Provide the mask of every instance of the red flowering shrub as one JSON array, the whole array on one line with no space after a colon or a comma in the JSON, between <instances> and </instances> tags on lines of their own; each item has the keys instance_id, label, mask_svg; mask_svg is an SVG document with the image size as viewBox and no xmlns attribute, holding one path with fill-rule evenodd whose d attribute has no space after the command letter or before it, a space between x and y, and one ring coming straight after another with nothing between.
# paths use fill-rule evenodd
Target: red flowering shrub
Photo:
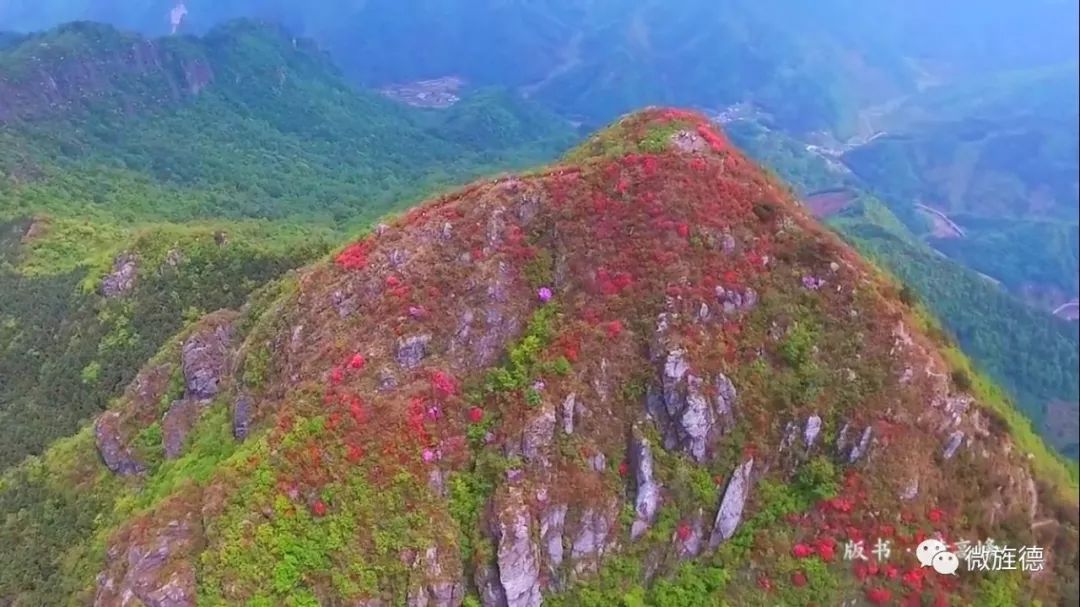
<instances>
[{"instance_id":1,"label":"red flowering shrub","mask_svg":"<svg viewBox=\"0 0 1080 607\"><path fill-rule=\"evenodd\" d=\"M349 410L350 414L355 422L359 425L364 423L366 420L366 415L363 408L363 404L359 397L354 396L350 398Z\"/></svg>"},{"instance_id":2,"label":"red flowering shrub","mask_svg":"<svg viewBox=\"0 0 1080 607\"><path fill-rule=\"evenodd\" d=\"M616 295L620 293L633 283L633 279L629 274L622 272L616 272L612 273L602 267L596 271L596 280L601 292L605 295Z\"/></svg>"},{"instance_id":3,"label":"red flowering shrub","mask_svg":"<svg viewBox=\"0 0 1080 607\"><path fill-rule=\"evenodd\" d=\"M341 367L334 367L331 371L330 375L330 379L331 383L335 385L340 383L343 378L343 371Z\"/></svg>"},{"instance_id":4,"label":"red flowering shrub","mask_svg":"<svg viewBox=\"0 0 1080 607\"><path fill-rule=\"evenodd\" d=\"M664 109L656 117L656 122L663 122L686 121L697 123L702 120L699 115L686 110L674 109Z\"/></svg>"},{"instance_id":5,"label":"red flowering shrub","mask_svg":"<svg viewBox=\"0 0 1080 607\"><path fill-rule=\"evenodd\" d=\"M692 534L692 530L689 524L684 521L678 525L676 533L679 540L685 542L689 540Z\"/></svg>"},{"instance_id":6,"label":"red flowering shrub","mask_svg":"<svg viewBox=\"0 0 1080 607\"><path fill-rule=\"evenodd\" d=\"M624 461L620 463L618 468L618 472L620 476L626 476L629 471L629 467L628 462Z\"/></svg>"},{"instance_id":7,"label":"red flowering shrub","mask_svg":"<svg viewBox=\"0 0 1080 607\"><path fill-rule=\"evenodd\" d=\"M713 151L718 153L726 151L728 147L727 143L724 138L719 135L706 124L699 124L697 128L698 133L710 146Z\"/></svg>"},{"instance_id":8,"label":"red flowering shrub","mask_svg":"<svg viewBox=\"0 0 1080 607\"><path fill-rule=\"evenodd\" d=\"M943 511L937 508L933 508L928 513L928 520L933 523L939 523L943 520L944 516Z\"/></svg>"},{"instance_id":9,"label":"red flowering shrub","mask_svg":"<svg viewBox=\"0 0 1080 607\"><path fill-rule=\"evenodd\" d=\"M433 389L442 397L457 395L458 389L457 380L451 375L442 371L436 371L432 374L431 381Z\"/></svg>"},{"instance_id":10,"label":"red flowering shrub","mask_svg":"<svg viewBox=\"0 0 1080 607\"><path fill-rule=\"evenodd\" d=\"M364 357L360 354L356 352L350 360L348 365L350 369L357 370L363 368L365 361Z\"/></svg>"},{"instance_id":11,"label":"red flowering shrub","mask_svg":"<svg viewBox=\"0 0 1080 607\"><path fill-rule=\"evenodd\" d=\"M351 463L355 463L362 459L364 454L363 450L361 447L354 445L349 445L347 451L347 458Z\"/></svg>"},{"instance_id":12,"label":"red flowering shrub","mask_svg":"<svg viewBox=\"0 0 1080 607\"><path fill-rule=\"evenodd\" d=\"M868 601L876 605L882 605L886 604L891 600L892 596L891 592L887 589L878 587L867 589L865 594Z\"/></svg>"},{"instance_id":13,"label":"red flowering shrub","mask_svg":"<svg viewBox=\"0 0 1080 607\"><path fill-rule=\"evenodd\" d=\"M623 326L620 320L615 320L608 323L606 328L607 332L610 337L617 337L621 334L623 330Z\"/></svg>"},{"instance_id":14,"label":"red flowering shrub","mask_svg":"<svg viewBox=\"0 0 1080 607\"><path fill-rule=\"evenodd\" d=\"M471 407L468 412L468 418L471 423L476 424L480 423L484 417L484 412L482 408L478 407Z\"/></svg>"},{"instance_id":15,"label":"red flowering shrub","mask_svg":"<svg viewBox=\"0 0 1080 607\"><path fill-rule=\"evenodd\" d=\"M924 573L922 568L910 570L904 574L902 580L905 585L916 591L921 591L923 587Z\"/></svg>"},{"instance_id":16,"label":"red flowering shrub","mask_svg":"<svg viewBox=\"0 0 1080 607\"><path fill-rule=\"evenodd\" d=\"M799 588L804 587L807 583L807 579L805 574L801 571L797 571L792 574L791 578L791 582L794 587Z\"/></svg>"},{"instance_id":17,"label":"red flowering shrub","mask_svg":"<svg viewBox=\"0 0 1080 607\"><path fill-rule=\"evenodd\" d=\"M642 161L642 167L644 172L646 176L651 176L655 174L657 169L657 159L653 156L645 156Z\"/></svg>"},{"instance_id":18,"label":"red flowering shrub","mask_svg":"<svg viewBox=\"0 0 1080 607\"><path fill-rule=\"evenodd\" d=\"M815 549L811 546L804 544L796 544L792 549L792 555L796 558L807 558L815 553Z\"/></svg>"},{"instance_id":19,"label":"red flowering shrub","mask_svg":"<svg viewBox=\"0 0 1080 607\"><path fill-rule=\"evenodd\" d=\"M836 512L846 514L851 513L854 508L854 503L851 499L839 497L828 501L827 504L829 508Z\"/></svg>"},{"instance_id":20,"label":"red flowering shrub","mask_svg":"<svg viewBox=\"0 0 1080 607\"><path fill-rule=\"evenodd\" d=\"M757 580L758 586L762 589L768 591L772 589L772 583L770 579L766 576L760 576Z\"/></svg>"},{"instance_id":21,"label":"red flowering shrub","mask_svg":"<svg viewBox=\"0 0 1080 607\"><path fill-rule=\"evenodd\" d=\"M316 516L321 517L326 515L327 511L327 505L321 500L316 500L312 506L312 513Z\"/></svg>"},{"instance_id":22,"label":"red flowering shrub","mask_svg":"<svg viewBox=\"0 0 1080 607\"><path fill-rule=\"evenodd\" d=\"M359 242L348 246L336 257L335 261L338 266L344 269L351 270L356 270L363 269L367 264L367 254L369 251L369 245L365 242Z\"/></svg>"},{"instance_id":23,"label":"red flowering shrub","mask_svg":"<svg viewBox=\"0 0 1080 607\"><path fill-rule=\"evenodd\" d=\"M819 540L816 546L817 553L823 561L828 562L835 560L835 542L830 538L824 538Z\"/></svg>"}]
</instances>

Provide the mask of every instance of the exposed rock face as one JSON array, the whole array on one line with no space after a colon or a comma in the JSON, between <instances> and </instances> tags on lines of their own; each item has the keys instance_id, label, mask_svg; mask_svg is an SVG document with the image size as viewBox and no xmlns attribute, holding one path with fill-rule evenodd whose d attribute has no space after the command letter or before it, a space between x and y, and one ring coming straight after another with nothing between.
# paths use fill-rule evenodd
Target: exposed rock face
<instances>
[{"instance_id":1,"label":"exposed rock face","mask_svg":"<svg viewBox=\"0 0 1080 607\"><path fill-rule=\"evenodd\" d=\"M122 436L120 428L120 414L115 411L108 411L99 418L95 426L95 436L99 452L107 468L117 475L128 476L145 472L145 466L134 458L126 443L126 439Z\"/></svg>"},{"instance_id":2,"label":"exposed rock face","mask_svg":"<svg viewBox=\"0 0 1080 607\"><path fill-rule=\"evenodd\" d=\"M210 318L183 343L181 351L185 390L183 397L172 404L161 420L165 455L170 460L182 455L188 434L197 422L202 412L217 394L228 371L231 360L231 342L233 337L232 314Z\"/></svg>"},{"instance_id":3,"label":"exposed rock face","mask_svg":"<svg viewBox=\"0 0 1080 607\"><path fill-rule=\"evenodd\" d=\"M131 291L134 286L138 270L137 258L133 255L125 253L118 256L114 261L111 272L102 280L101 289L102 295L107 298L113 298L121 296Z\"/></svg>"},{"instance_id":4,"label":"exposed rock face","mask_svg":"<svg viewBox=\"0 0 1080 607\"><path fill-rule=\"evenodd\" d=\"M653 469L653 458L650 445L647 439L643 438L638 431L631 439L629 454L629 461L634 473L636 484L636 491L635 504L636 517L631 530L631 538L636 539L645 533L655 520L660 498L660 485L654 480Z\"/></svg>"},{"instance_id":5,"label":"exposed rock face","mask_svg":"<svg viewBox=\"0 0 1080 607\"><path fill-rule=\"evenodd\" d=\"M163 417L161 423L165 456L169 459L175 459L182 454L188 434L197 422L202 406L198 401L188 399L175 401Z\"/></svg>"},{"instance_id":6,"label":"exposed rock face","mask_svg":"<svg viewBox=\"0 0 1080 607\"><path fill-rule=\"evenodd\" d=\"M553 440L556 426L556 413L554 405L545 402L539 413L530 420L524 430L522 440L522 454L526 461L532 462L542 460Z\"/></svg>"},{"instance_id":7,"label":"exposed rock face","mask_svg":"<svg viewBox=\"0 0 1080 607\"><path fill-rule=\"evenodd\" d=\"M575 417L577 413L577 398L575 393L570 393L564 400L561 407L562 428L564 433L568 435L573 434L575 425Z\"/></svg>"},{"instance_id":8,"label":"exposed rock face","mask_svg":"<svg viewBox=\"0 0 1080 607\"><path fill-rule=\"evenodd\" d=\"M724 314L730 315L751 310L756 306L758 298L756 291L748 287L744 289L725 288L718 285L715 289L716 298Z\"/></svg>"},{"instance_id":9,"label":"exposed rock face","mask_svg":"<svg viewBox=\"0 0 1080 607\"><path fill-rule=\"evenodd\" d=\"M479 592L481 603L483 607L507 607L507 598L499 579L497 567L493 564L485 564L477 567L474 576L474 582Z\"/></svg>"},{"instance_id":10,"label":"exposed rock face","mask_svg":"<svg viewBox=\"0 0 1080 607\"><path fill-rule=\"evenodd\" d=\"M616 505L613 501L609 506L600 508L590 507L582 513L578 531L573 540L570 557L575 575L597 572L600 564L600 559L605 552L608 545L608 537L614 523L616 514Z\"/></svg>"},{"instance_id":11,"label":"exposed rock face","mask_svg":"<svg viewBox=\"0 0 1080 607\"><path fill-rule=\"evenodd\" d=\"M947 460L953 458L963 443L964 436L964 432L957 430L950 435L943 452L943 457Z\"/></svg>"},{"instance_id":12,"label":"exposed rock face","mask_svg":"<svg viewBox=\"0 0 1080 607\"><path fill-rule=\"evenodd\" d=\"M418 560L416 567L421 573L420 582L410 590L407 600L408 607L459 607L464 599L464 589L461 579L460 571L452 572L443 572L443 565L440 561L440 552L436 546L430 546Z\"/></svg>"},{"instance_id":13,"label":"exposed rock face","mask_svg":"<svg viewBox=\"0 0 1080 607\"><path fill-rule=\"evenodd\" d=\"M863 432L858 442L852 450L849 456L849 463L855 463L865 455L869 450L872 438L872 427L868 426Z\"/></svg>"},{"instance_id":14,"label":"exposed rock face","mask_svg":"<svg viewBox=\"0 0 1080 607\"><path fill-rule=\"evenodd\" d=\"M675 148L684 153L700 153L708 150L708 143L698 133L687 130L680 130L672 135L671 141Z\"/></svg>"},{"instance_id":15,"label":"exposed rock face","mask_svg":"<svg viewBox=\"0 0 1080 607\"><path fill-rule=\"evenodd\" d=\"M712 549L733 536L741 521L743 512L749 493L754 460L752 457L739 466L735 471L724 494L720 507L718 511L709 544Z\"/></svg>"},{"instance_id":16,"label":"exposed rock face","mask_svg":"<svg viewBox=\"0 0 1080 607\"><path fill-rule=\"evenodd\" d=\"M233 334L231 322L213 325L192 335L182 346L182 361L186 392L185 398L200 400L211 399L218 393L220 382L227 368L229 350Z\"/></svg>"},{"instance_id":17,"label":"exposed rock face","mask_svg":"<svg viewBox=\"0 0 1080 607\"><path fill-rule=\"evenodd\" d=\"M95 607L193 607L197 604L195 570L191 557L197 547L198 537L201 532L198 516L194 512L189 512L164 521L160 516L146 525L132 525L123 531L107 552L107 568L97 577L97 591L94 603Z\"/></svg>"},{"instance_id":18,"label":"exposed rock face","mask_svg":"<svg viewBox=\"0 0 1080 607\"><path fill-rule=\"evenodd\" d=\"M412 369L418 367L422 361L427 355L427 349L431 339L430 333L403 338L399 341L396 353L396 359L399 365L407 369Z\"/></svg>"},{"instance_id":19,"label":"exposed rock face","mask_svg":"<svg viewBox=\"0 0 1080 607\"><path fill-rule=\"evenodd\" d=\"M341 318L345 318L351 315L357 311L359 307L359 298L354 294L348 294L342 290L336 290L331 295L330 299L333 306L337 311Z\"/></svg>"},{"instance_id":20,"label":"exposed rock face","mask_svg":"<svg viewBox=\"0 0 1080 607\"><path fill-rule=\"evenodd\" d=\"M822 427L822 421L820 417L816 415L812 415L807 419L803 435L805 445L807 449L813 448Z\"/></svg>"},{"instance_id":21,"label":"exposed rock face","mask_svg":"<svg viewBox=\"0 0 1080 607\"><path fill-rule=\"evenodd\" d=\"M716 411L718 420L725 431L734 425L734 409L737 397L737 392L731 380L723 374L718 373L715 382L715 387L717 395L716 400Z\"/></svg>"},{"instance_id":22,"label":"exposed rock face","mask_svg":"<svg viewBox=\"0 0 1080 607\"><path fill-rule=\"evenodd\" d=\"M253 400L249 395L243 394L236 399L233 408L233 434L236 439L242 441L247 437L255 413Z\"/></svg>"},{"instance_id":23,"label":"exposed rock face","mask_svg":"<svg viewBox=\"0 0 1080 607\"><path fill-rule=\"evenodd\" d=\"M547 570L548 579L558 580L558 573L564 559L563 535L568 508L566 504L548 505L540 517L540 539Z\"/></svg>"},{"instance_id":24,"label":"exposed rock face","mask_svg":"<svg viewBox=\"0 0 1080 607\"><path fill-rule=\"evenodd\" d=\"M500 509L499 540L497 556L500 582L504 591L507 607L538 607L542 602L539 580L539 553L537 545L532 541L532 520L521 490L509 489L507 503Z\"/></svg>"}]
</instances>

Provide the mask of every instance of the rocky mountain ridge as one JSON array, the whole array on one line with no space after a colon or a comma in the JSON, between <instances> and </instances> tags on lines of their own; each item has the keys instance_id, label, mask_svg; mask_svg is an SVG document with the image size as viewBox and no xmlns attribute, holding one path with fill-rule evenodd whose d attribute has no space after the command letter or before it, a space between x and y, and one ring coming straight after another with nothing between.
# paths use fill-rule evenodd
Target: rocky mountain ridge
<instances>
[{"instance_id":1,"label":"rocky mountain ridge","mask_svg":"<svg viewBox=\"0 0 1080 607\"><path fill-rule=\"evenodd\" d=\"M895 288L815 222L700 116L675 110L652 110L627 117L588 142L559 167L475 184L426 204L341 251L332 261L302 270L238 315L223 312L201 322L144 369L124 400L97 422L97 451L142 505L99 533L109 556L85 601L105 606L134 600L156 605L226 604L474 605L609 604L636 595L648 605L683 596L688 604L836 604L853 600L879 604L974 604L1002 589L996 579L970 571L953 580L926 573L909 553L868 569L837 559L839 543L878 535L910 548L933 533L949 542L977 536L1047 546L1047 571L1037 576L1009 576L1008 601L1057 603L1075 586L1076 518L1071 486L1014 446L1005 423L919 329L925 322L896 299ZM211 429L242 441L195 478L177 478L164 492L157 478L206 455L199 435ZM176 440L173 418L187 420Z\"/></svg>"},{"instance_id":2,"label":"rocky mountain ridge","mask_svg":"<svg viewBox=\"0 0 1080 607\"><path fill-rule=\"evenodd\" d=\"M884 604L931 605L1060 604L1076 594L1076 481L1040 445L1018 444L1013 424L971 370L943 356L929 320L899 300L898 288L808 216L783 187L742 156L703 116L678 110L653 109L626 117L592 138L555 167L479 182L421 205L338 252L258 291L242 310L212 313L169 342L96 425L3 477L0 508L26 499L0 530L14 567L0 574L0 598L17 605L37 602L106 605L426 605L431 606ZM991 537L1001 543L1046 547L1043 572L962 572L955 578L929 573L906 551L933 534L948 542ZM889 561L844 561L843 544L889 537L895 547ZM73 526L65 542L31 532L43 516L71 516Z\"/></svg>"}]
</instances>

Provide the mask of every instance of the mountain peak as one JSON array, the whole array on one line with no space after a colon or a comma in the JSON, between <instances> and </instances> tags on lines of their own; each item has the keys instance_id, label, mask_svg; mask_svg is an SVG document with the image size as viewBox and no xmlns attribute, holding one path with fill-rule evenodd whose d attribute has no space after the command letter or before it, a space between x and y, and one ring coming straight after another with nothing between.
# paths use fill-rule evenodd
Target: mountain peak
<instances>
[{"instance_id":1,"label":"mountain peak","mask_svg":"<svg viewBox=\"0 0 1080 607\"><path fill-rule=\"evenodd\" d=\"M568 160L578 162L590 158L607 158L629 154L656 154L671 151L686 153L700 153L708 151L718 154L730 152L733 146L702 113L676 108L650 107L624 116L606 128L596 133L569 155Z\"/></svg>"},{"instance_id":2,"label":"mountain peak","mask_svg":"<svg viewBox=\"0 0 1080 607\"><path fill-rule=\"evenodd\" d=\"M652 108L624 118L586 143L562 165L522 176L482 181L424 204L295 276L237 318L219 314L181 337L141 373L134 390L96 425L97 448L124 482L160 484L171 469L210 466L204 482L163 490L109 538L109 559L98 579L99 598L164 591L220 603L278 603L286 597L367 605L406 600L459 606L466 597L498 597L487 604L580 604L578 592L614 601L630 592L651 596L709 580L710 596L735 604L790 604L810 599L826 604L920 593L970 599L983 591L981 578L926 576L909 550L930 534L967 539L988 534L1012 545L1052 545L1060 576L1015 580L1026 597L1052 603L1069 590L1055 586L1076 559L1074 504L1015 445L964 369L947 363L938 344L919 329L926 322L844 244L823 229L697 113ZM837 542L889 537L897 554L897 575L879 578L836 558ZM152 543L166 556L132 575L128 565ZM171 402L157 433L170 438L164 446L146 438L160 402ZM172 401L158 393L176 372L185 378ZM282 551L303 550L304 558L278 560Z\"/></svg>"}]
</instances>

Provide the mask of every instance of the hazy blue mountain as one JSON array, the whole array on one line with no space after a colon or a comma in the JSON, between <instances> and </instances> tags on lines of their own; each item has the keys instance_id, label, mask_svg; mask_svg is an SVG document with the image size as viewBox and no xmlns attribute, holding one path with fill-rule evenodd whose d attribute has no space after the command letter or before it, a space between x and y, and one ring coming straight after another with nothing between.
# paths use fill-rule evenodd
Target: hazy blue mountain
<instances>
[{"instance_id":1,"label":"hazy blue mountain","mask_svg":"<svg viewBox=\"0 0 1080 607\"><path fill-rule=\"evenodd\" d=\"M739 101L754 101L772 112L779 124L794 130L830 129L841 134L853 132L857 107L910 92L918 82L1003 69L1023 69L1075 60L1077 43L1077 1L1041 0L1023 3L964 0L958 2L826 0L812 3L779 0L683 1L676 5L656 0L596 0L591 2L476 0L418 0L405 6L392 0L296 2L280 0L187 0L182 31L202 31L223 19L244 15L271 18L318 40L356 81L370 85L456 74L474 83L521 87L563 112L597 123L642 105L671 103L717 107ZM177 0L108 0L100 2L16 1L0 8L0 28L29 30L76 18L110 21L125 27L160 33L170 31L170 14Z\"/></svg>"}]
</instances>

